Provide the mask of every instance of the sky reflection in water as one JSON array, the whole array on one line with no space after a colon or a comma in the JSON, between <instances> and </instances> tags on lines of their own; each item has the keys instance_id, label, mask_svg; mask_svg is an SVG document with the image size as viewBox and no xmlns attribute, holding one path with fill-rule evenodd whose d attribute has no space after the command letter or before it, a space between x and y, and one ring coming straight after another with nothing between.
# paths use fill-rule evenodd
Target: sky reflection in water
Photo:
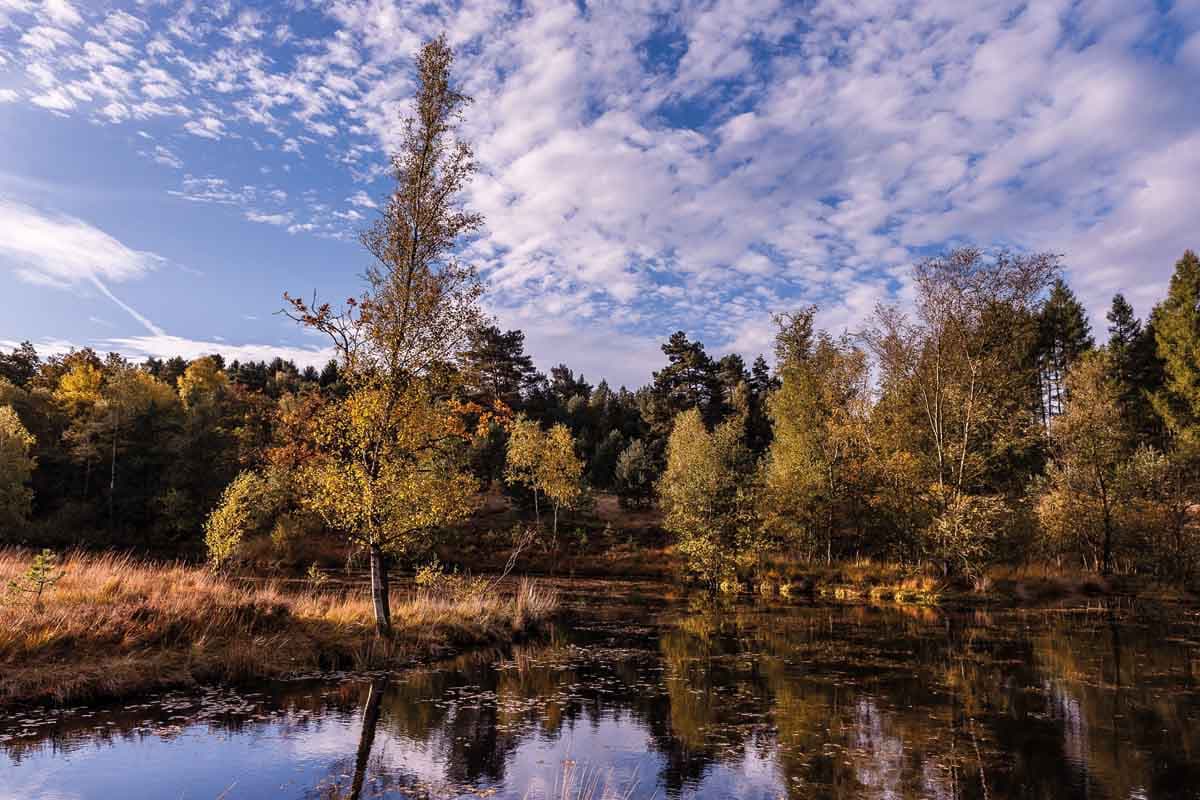
<instances>
[{"instance_id":1,"label":"sky reflection in water","mask_svg":"<svg viewBox=\"0 0 1200 800\"><path fill-rule=\"evenodd\" d=\"M1200 741L1197 736L1197 620L1193 613L1090 609L997 613L803 606L700 608L608 601L599 614L545 642L521 646L510 652L470 655L441 666L373 680L347 676L274 685L253 693L220 690L172 695L113 708L25 712L0 717L0 800L39 798L528 798L557 797L563 783L634 798L1000 798L1071 798L1200 797Z\"/></svg>"}]
</instances>

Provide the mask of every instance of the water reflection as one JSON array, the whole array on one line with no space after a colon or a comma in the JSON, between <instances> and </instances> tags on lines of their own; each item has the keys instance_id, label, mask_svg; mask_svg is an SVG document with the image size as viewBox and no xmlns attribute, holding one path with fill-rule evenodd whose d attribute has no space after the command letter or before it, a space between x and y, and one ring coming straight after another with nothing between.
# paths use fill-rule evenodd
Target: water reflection
<instances>
[{"instance_id":1,"label":"water reflection","mask_svg":"<svg viewBox=\"0 0 1200 800\"><path fill-rule=\"evenodd\" d=\"M1198 797L1200 770L1196 721L1197 617L1128 610L1049 610L1019 613L943 613L928 609L812 607L647 607L611 603L598 615L544 643L459 658L453 662L392 677L295 682L253 694L212 691L115 709L16 714L0 723L0 797L96 797L517 798L562 797L564 787L636 798L1064 798Z\"/></svg>"}]
</instances>

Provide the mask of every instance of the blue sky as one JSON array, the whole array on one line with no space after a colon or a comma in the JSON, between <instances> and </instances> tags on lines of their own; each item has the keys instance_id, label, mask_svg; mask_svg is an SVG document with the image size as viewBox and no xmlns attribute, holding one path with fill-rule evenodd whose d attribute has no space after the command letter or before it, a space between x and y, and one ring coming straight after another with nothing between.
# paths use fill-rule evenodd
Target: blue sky
<instances>
[{"instance_id":1,"label":"blue sky","mask_svg":"<svg viewBox=\"0 0 1200 800\"><path fill-rule=\"evenodd\" d=\"M1111 294L1124 290L1141 315L1160 297L1177 256L1200 243L1195 197L1200 160L1200 0L977 0L811 0L543 2L357 0L264 2L0 0L0 344L30 338L44 351L87 345L137 356L220 352L232 357L289 356L307 364L325 360L322 343L277 314L283 290L340 299L356 292L367 258L355 238L388 188L387 159L411 90L410 56L424 38L445 31L459 53L458 74L475 101L465 126L483 166L467 200L488 219L486 231L466 252L490 282L486 305L502 324L526 330L529 349L543 369L562 360L591 377L638 385L661 362L658 344L676 328L702 338L713 352L769 353L773 312L817 302L824 327L854 330L878 303L908 301L907 266L920 255L957 243L1057 251L1100 330Z\"/></svg>"}]
</instances>

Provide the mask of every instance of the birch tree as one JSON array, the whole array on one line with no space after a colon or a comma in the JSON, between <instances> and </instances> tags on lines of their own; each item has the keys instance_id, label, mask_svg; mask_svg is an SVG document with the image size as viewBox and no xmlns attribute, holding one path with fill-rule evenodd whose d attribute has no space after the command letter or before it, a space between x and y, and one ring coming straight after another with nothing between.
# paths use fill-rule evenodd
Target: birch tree
<instances>
[{"instance_id":1,"label":"birch tree","mask_svg":"<svg viewBox=\"0 0 1200 800\"><path fill-rule=\"evenodd\" d=\"M395 187L375 224L361 236L374 261L366 272L367 289L339 310L326 303L289 297L291 317L329 336L336 350L348 396L328 406L319 424L319 456L304 470L305 503L332 528L368 550L376 625L382 635L391 631L387 573L389 559L406 555L430 531L469 512L469 485L462 444L466 435L450 396L449 368L483 320L477 302L481 289L475 270L457 258L463 243L482 225L482 217L462 207L462 193L477 168L472 149L456 133L469 98L452 85L453 54L443 36L424 45L416 56L416 93L411 114L404 122L399 151L392 158Z\"/></svg>"},{"instance_id":2,"label":"birch tree","mask_svg":"<svg viewBox=\"0 0 1200 800\"><path fill-rule=\"evenodd\" d=\"M1059 270L1058 258L1050 254L1020 256L1004 253L989 257L979 250L967 247L923 262L914 267L915 315L911 318L896 307L880 307L864 339L879 361L881 390L890 405L905 406L919 422L920 439L904 444L920 463L928 485L920 498L928 516L922 525L924 551L947 571L971 570L988 548L976 546L993 535L1006 492L1015 491L1033 469L1031 452L1042 439L1037 422L1037 372L1032 356L1037 335L1036 316L1047 288Z\"/></svg>"}]
</instances>

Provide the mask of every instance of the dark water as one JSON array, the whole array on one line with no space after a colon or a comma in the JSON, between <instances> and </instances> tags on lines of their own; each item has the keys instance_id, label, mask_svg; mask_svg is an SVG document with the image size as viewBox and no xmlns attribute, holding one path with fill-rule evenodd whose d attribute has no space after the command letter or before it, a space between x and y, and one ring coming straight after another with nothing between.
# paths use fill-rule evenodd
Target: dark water
<instances>
[{"instance_id":1,"label":"dark water","mask_svg":"<svg viewBox=\"0 0 1200 800\"><path fill-rule=\"evenodd\" d=\"M1102 607L983 613L915 609L789 605L712 607L654 600L658 587L643 585L633 596L627 586L572 601L589 609L581 622L545 641L393 676L337 676L273 685L252 693L218 690L148 699L118 707L23 712L0 718L0 798L495 798L1157 798L1200 797L1200 620L1194 612Z\"/></svg>"}]
</instances>

